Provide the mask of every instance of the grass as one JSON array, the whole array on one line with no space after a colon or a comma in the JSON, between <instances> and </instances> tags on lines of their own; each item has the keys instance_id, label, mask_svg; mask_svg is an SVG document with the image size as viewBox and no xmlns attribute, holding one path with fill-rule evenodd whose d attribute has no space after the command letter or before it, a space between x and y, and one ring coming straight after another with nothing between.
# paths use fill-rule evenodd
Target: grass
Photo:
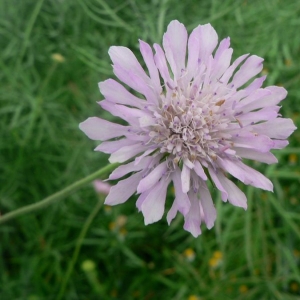
<instances>
[{"instance_id":1,"label":"grass","mask_svg":"<svg viewBox=\"0 0 300 300\"><path fill-rule=\"evenodd\" d=\"M93 115L101 115L108 119L113 118L99 109L95 102L101 99L96 83L113 76L107 51L112 44L130 47L138 56L138 39L159 43L169 21L179 18L191 31L196 25L211 22L222 39L230 35L235 57L248 52L265 57L264 73L268 73L267 85L283 85L290 93L283 103L282 114L293 119L298 128L300 124L299 56L300 40L298 33L300 8L296 1L265 0L261 1L214 0L210 1L140 0L117 1L93 0L22 0L1 0L0 5L0 81L0 212L4 214L22 206L37 202L68 185L107 165L107 156L92 151L95 145L78 130L78 123ZM203 228L203 234L196 239L182 229L183 221L179 216L168 228L165 220L145 228L141 214L137 213L133 199L122 205L111 208L105 207L95 216L93 215L101 198L88 186L44 210L17 218L0 226L0 298L4 300L17 299L23 300L78 299L189 299L214 300L238 299L295 300L300 298L300 239L299 172L300 136L297 130L290 139L290 146L285 150L275 152L280 162L275 166L254 165L273 180L275 190L274 194L242 186L248 198L249 209L245 211L222 203L218 194L213 192L218 215L215 227L209 231ZM78 250L78 238L87 220L92 222ZM65 278L76 247L78 256L67 283ZM65 59L61 62L52 60L53 53L59 53ZM172 196L170 191L168 206Z\"/></svg>"}]
</instances>

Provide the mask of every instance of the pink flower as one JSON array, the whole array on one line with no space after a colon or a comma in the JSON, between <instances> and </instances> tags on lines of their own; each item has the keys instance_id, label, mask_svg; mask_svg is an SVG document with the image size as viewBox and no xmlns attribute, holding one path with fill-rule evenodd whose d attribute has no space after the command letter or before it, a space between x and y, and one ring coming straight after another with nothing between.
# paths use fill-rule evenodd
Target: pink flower
<instances>
[{"instance_id":1,"label":"pink flower","mask_svg":"<svg viewBox=\"0 0 300 300\"><path fill-rule=\"evenodd\" d=\"M133 53L126 47L114 46L110 48L109 54L113 62L114 73L120 81L137 92L138 96L132 94L123 85L112 79L99 83L100 90L105 99L98 104L104 109L126 121L129 125L121 125L95 117L89 118L80 124L80 128L90 139L103 141L95 150L111 154L109 161L122 163L129 161L112 172L108 179L115 180L127 176L112 187L105 203L109 205L124 203L135 193L139 194L136 206L143 213L146 225L160 220L163 216L168 186L172 180L175 190L175 198L167 216L169 224L179 211L184 217L184 229L190 232L196 237L201 233L200 225L204 222L209 230L213 226L217 214L207 184L208 176L221 193L222 199L238 207L247 208L247 200L245 195L224 173L228 173L245 184L271 191L273 187L271 181L257 171L243 163L244 158L251 159L269 164L276 163L277 159L269 150L284 148L288 143L286 139L296 128L291 120L280 117L278 105L287 95L285 88L273 86L261 88L266 76L253 79L263 68L263 59L257 56L246 54L231 62L232 50L229 37L222 40L219 45L217 33L210 24L200 25L192 31L189 37L184 25L175 20L170 23L163 39L163 49L159 44L154 44L155 55L147 43L140 41L140 50L149 73L146 73Z\"/></svg>"},{"instance_id":2,"label":"pink flower","mask_svg":"<svg viewBox=\"0 0 300 300\"><path fill-rule=\"evenodd\" d=\"M96 192L101 194L108 195L110 191L111 185L107 183L102 181L103 180L94 180L93 182L93 186Z\"/></svg>"}]
</instances>

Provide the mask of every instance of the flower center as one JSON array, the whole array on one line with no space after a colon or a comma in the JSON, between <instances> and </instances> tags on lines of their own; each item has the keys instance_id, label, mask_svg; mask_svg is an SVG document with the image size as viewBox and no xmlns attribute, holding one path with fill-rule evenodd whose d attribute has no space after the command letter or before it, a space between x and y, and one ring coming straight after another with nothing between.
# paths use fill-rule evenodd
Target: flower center
<instances>
[{"instance_id":1,"label":"flower center","mask_svg":"<svg viewBox=\"0 0 300 300\"><path fill-rule=\"evenodd\" d=\"M190 92L188 97L182 93L182 91L175 88L171 96L162 96L161 99L162 104L159 110L154 113L157 122L151 129L150 135L153 143L159 144L161 153L171 153L174 157L173 159L176 164L182 159L188 159L192 162L196 160L209 162L213 164L220 152L227 150L230 146L229 139L230 135L221 132L226 129L230 120L230 116L227 116L228 112L221 107L226 100L218 99L215 94L209 93L203 95L201 91L196 93Z\"/></svg>"}]
</instances>

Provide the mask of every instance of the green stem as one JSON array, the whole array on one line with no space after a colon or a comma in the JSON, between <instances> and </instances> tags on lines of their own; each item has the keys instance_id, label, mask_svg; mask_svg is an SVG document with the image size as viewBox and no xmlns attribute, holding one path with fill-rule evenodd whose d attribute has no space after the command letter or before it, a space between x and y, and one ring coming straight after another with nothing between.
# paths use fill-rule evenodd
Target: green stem
<instances>
[{"instance_id":1,"label":"green stem","mask_svg":"<svg viewBox=\"0 0 300 300\"><path fill-rule=\"evenodd\" d=\"M41 209L66 197L75 191L79 189L85 185L111 171L116 168L120 164L114 163L116 164L110 164L105 167L86 177L74 183L60 191L36 203L25 206L15 210L0 217L0 224L15 218L19 216Z\"/></svg>"},{"instance_id":2,"label":"green stem","mask_svg":"<svg viewBox=\"0 0 300 300\"><path fill-rule=\"evenodd\" d=\"M78 258L83 241L90 226L92 222L98 213L103 204L103 199L99 199L96 206L95 207L88 217L79 235L73 254L72 258L68 266L68 268L63 281L58 295L56 299L59 300L64 296L67 285L76 263Z\"/></svg>"}]
</instances>

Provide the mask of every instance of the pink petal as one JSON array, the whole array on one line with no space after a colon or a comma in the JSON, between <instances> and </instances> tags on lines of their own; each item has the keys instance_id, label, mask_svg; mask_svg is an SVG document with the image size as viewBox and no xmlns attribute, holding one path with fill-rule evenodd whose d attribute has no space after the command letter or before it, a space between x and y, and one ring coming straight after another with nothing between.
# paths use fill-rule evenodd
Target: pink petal
<instances>
[{"instance_id":1,"label":"pink petal","mask_svg":"<svg viewBox=\"0 0 300 300\"><path fill-rule=\"evenodd\" d=\"M79 127L90 139L95 140L106 140L124 135L125 132L127 132L129 127L124 126L104 120L97 117L91 117L79 124Z\"/></svg>"},{"instance_id":2,"label":"pink petal","mask_svg":"<svg viewBox=\"0 0 300 300\"><path fill-rule=\"evenodd\" d=\"M155 64L153 52L151 48L148 44L141 40L139 40L140 44L140 50L147 67L149 71L150 77L152 81L153 85L153 89L157 91L158 94L160 94L162 90L161 86L160 81L158 70Z\"/></svg>"},{"instance_id":3,"label":"pink petal","mask_svg":"<svg viewBox=\"0 0 300 300\"><path fill-rule=\"evenodd\" d=\"M146 101L139 98L133 95L129 92L128 92L126 88L116 81L112 79L108 79L108 80L99 83L99 87L101 92L107 100L111 102L125 105L129 105L135 107L142 108L146 105Z\"/></svg>"},{"instance_id":4,"label":"pink petal","mask_svg":"<svg viewBox=\"0 0 300 300\"><path fill-rule=\"evenodd\" d=\"M145 83L149 83L150 79L147 75L143 69L135 56L131 50L125 47L119 46L111 46L109 50L109 54L114 65L118 65L119 66L123 69L127 71L129 71L140 77Z\"/></svg>"},{"instance_id":5,"label":"pink petal","mask_svg":"<svg viewBox=\"0 0 300 300\"><path fill-rule=\"evenodd\" d=\"M249 57L235 74L232 81L231 80L231 85L233 85L237 89L259 73L262 70L263 66L262 61L263 63L263 58L259 57L255 55L253 55Z\"/></svg>"},{"instance_id":6,"label":"pink petal","mask_svg":"<svg viewBox=\"0 0 300 300\"><path fill-rule=\"evenodd\" d=\"M150 189L159 181L166 171L167 169L167 165L166 161L160 164L151 171L146 177L141 180L137 188L137 192L140 193L142 193L149 189Z\"/></svg>"},{"instance_id":7,"label":"pink petal","mask_svg":"<svg viewBox=\"0 0 300 300\"><path fill-rule=\"evenodd\" d=\"M182 189L181 180L181 173L179 168L177 168L173 173L172 179L174 184L175 194L175 199L174 201L175 203L176 201L178 210L184 215L189 212L190 206L190 202L187 193L184 193Z\"/></svg>"},{"instance_id":8,"label":"pink petal","mask_svg":"<svg viewBox=\"0 0 300 300\"><path fill-rule=\"evenodd\" d=\"M149 189L151 190L148 190L143 193L141 193L137 200L136 204L136 208L137 206L139 213L141 210L141 208L142 204L147 197L150 193L153 190Z\"/></svg>"},{"instance_id":9,"label":"pink petal","mask_svg":"<svg viewBox=\"0 0 300 300\"><path fill-rule=\"evenodd\" d=\"M257 122L270 120L274 119L278 116L278 112L280 108L279 106L269 106L271 107L266 107L260 110L253 112L242 114L237 117L239 121L244 125L242 126L246 126L252 123L256 123Z\"/></svg>"},{"instance_id":10,"label":"pink petal","mask_svg":"<svg viewBox=\"0 0 300 300\"><path fill-rule=\"evenodd\" d=\"M148 147L140 143L136 143L128 146L125 146L121 148L112 154L109 159L110 163L113 163L117 162L121 163L133 157L141 152L145 151L147 148Z\"/></svg>"},{"instance_id":11,"label":"pink petal","mask_svg":"<svg viewBox=\"0 0 300 300\"><path fill-rule=\"evenodd\" d=\"M238 160L234 162L228 159L222 159L218 157L218 161L220 166L226 171L247 185L249 184L255 187L257 187L266 190L273 191L273 185L270 180L257 171L247 166Z\"/></svg>"},{"instance_id":12,"label":"pink petal","mask_svg":"<svg viewBox=\"0 0 300 300\"><path fill-rule=\"evenodd\" d=\"M222 77L221 76L220 82L227 84L236 68L237 68L239 64L249 56L249 54L245 54L237 58L233 63L225 72Z\"/></svg>"},{"instance_id":13,"label":"pink petal","mask_svg":"<svg viewBox=\"0 0 300 300\"><path fill-rule=\"evenodd\" d=\"M110 180L115 180L120 178L129 173L139 171L145 169L150 163L153 159L150 157L148 157L143 160L137 165L136 165L134 161L124 165L122 165L117 168L110 174L109 179Z\"/></svg>"},{"instance_id":14,"label":"pink petal","mask_svg":"<svg viewBox=\"0 0 300 300\"><path fill-rule=\"evenodd\" d=\"M181 23L175 20L169 24L166 32L163 37L163 46L165 51L166 57L170 65L175 78L179 78L181 76L181 72L185 67L186 48L187 42L187 32L185 26Z\"/></svg>"},{"instance_id":15,"label":"pink petal","mask_svg":"<svg viewBox=\"0 0 300 300\"><path fill-rule=\"evenodd\" d=\"M169 226L170 224L175 217L176 217L178 210L178 205L177 201L174 200L172 205L167 214L167 221Z\"/></svg>"},{"instance_id":16,"label":"pink petal","mask_svg":"<svg viewBox=\"0 0 300 300\"><path fill-rule=\"evenodd\" d=\"M134 126L139 126L139 118L145 117L147 116L148 118L148 114L146 112L139 109L129 107L121 105L117 105L109 101L105 100L98 102L98 104L104 109L109 112L113 115L121 118L130 124Z\"/></svg>"},{"instance_id":17,"label":"pink petal","mask_svg":"<svg viewBox=\"0 0 300 300\"><path fill-rule=\"evenodd\" d=\"M271 91L270 91L267 89L258 89L253 92L248 96L240 101L236 106L235 110L238 111L240 110L244 112L247 112L252 110L255 109L254 105L252 104L260 102L262 99L270 95L271 95Z\"/></svg>"},{"instance_id":18,"label":"pink petal","mask_svg":"<svg viewBox=\"0 0 300 300\"><path fill-rule=\"evenodd\" d=\"M198 160L196 160L194 164L194 170L197 175L204 180L207 180L207 177L202 166Z\"/></svg>"},{"instance_id":19,"label":"pink petal","mask_svg":"<svg viewBox=\"0 0 300 300\"><path fill-rule=\"evenodd\" d=\"M144 216L144 221L146 226L147 225L156 222L162 218L164 212L164 208L166 199L167 188L170 181L170 179L162 178L151 190L150 192L143 202L141 206L141 210Z\"/></svg>"},{"instance_id":20,"label":"pink petal","mask_svg":"<svg viewBox=\"0 0 300 300\"><path fill-rule=\"evenodd\" d=\"M271 148L276 149L282 149L286 147L289 143L288 141L284 140L273 140L274 144L275 145Z\"/></svg>"},{"instance_id":21,"label":"pink petal","mask_svg":"<svg viewBox=\"0 0 300 300\"><path fill-rule=\"evenodd\" d=\"M197 198L197 194L192 191L188 193L191 204L191 206L189 212L184 217L185 222L184 223L184 229L189 232L195 237L199 236L201 233L200 225L201 225L200 205L199 199Z\"/></svg>"},{"instance_id":22,"label":"pink petal","mask_svg":"<svg viewBox=\"0 0 300 300\"><path fill-rule=\"evenodd\" d=\"M186 193L189 191L190 187L190 169L184 164L183 163L181 174L182 190L185 194Z\"/></svg>"},{"instance_id":23,"label":"pink petal","mask_svg":"<svg viewBox=\"0 0 300 300\"><path fill-rule=\"evenodd\" d=\"M218 42L218 37L216 32L210 24L200 25L191 32L188 42L188 60L187 69L190 77L194 77L200 61L200 63L205 63L208 58L216 47Z\"/></svg>"},{"instance_id":24,"label":"pink petal","mask_svg":"<svg viewBox=\"0 0 300 300\"><path fill-rule=\"evenodd\" d=\"M139 172L134 174L128 178L125 179L118 182L115 186L111 187L110 192L105 201L105 204L109 205L113 205L120 204L126 202L135 191L138 184L143 175L143 172Z\"/></svg>"},{"instance_id":25,"label":"pink petal","mask_svg":"<svg viewBox=\"0 0 300 300\"><path fill-rule=\"evenodd\" d=\"M218 47L214 56L215 61L216 60L219 60L224 51L225 51L229 48L230 44L230 38L228 37L224 39L223 39L220 43Z\"/></svg>"},{"instance_id":26,"label":"pink petal","mask_svg":"<svg viewBox=\"0 0 300 300\"><path fill-rule=\"evenodd\" d=\"M94 188L97 193L99 193L107 195L109 192L111 188L111 185L107 183L102 181L103 180L94 180L93 183Z\"/></svg>"},{"instance_id":27,"label":"pink petal","mask_svg":"<svg viewBox=\"0 0 300 300\"><path fill-rule=\"evenodd\" d=\"M172 79L171 79L165 55L160 45L156 44L153 45L153 46L156 52L154 56L155 63L157 67L159 70L160 74L163 79L165 84L167 89L169 85L173 87L175 87L175 85Z\"/></svg>"},{"instance_id":28,"label":"pink petal","mask_svg":"<svg viewBox=\"0 0 300 300\"><path fill-rule=\"evenodd\" d=\"M203 181L203 186L200 186L199 189L201 205L203 210L204 216L204 220L208 229L211 229L214 225L214 223L216 219L216 210L213 203L210 192L209 191L205 183Z\"/></svg>"},{"instance_id":29,"label":"pink petal","mask_svg":"<svg viewBox=\"0 0 300 300\"><path fill-rule=\"evenodd\" d=\"M263 134L269 136L270 138L281 139L285 139L288 137L297 129L291 119L282 118L278 118L276 119L270 120L266 122L255 125L252 126L253 130L259 134Z\"/></svg>"},{"instance_id":30,"label":"pink petal","mask_svg":"<svg viewBox=\"0 0 300 300\"><path fill-rule=\"evenodd\" d=\"M130 140L126 138L124 138L122 139L113 141L109 141L103 142L93 150L95 151L99 151L110 154L125 146L133 145L131 144L134 143Z\"/></svg>"},{"instance_id":31,"label":"pink petal","mask_svg":"<svg viewBox=\"0 0 300 300\"><path fill-rule=\"evenodd\" d=\"M246 211L247 207L247 199L245 195L233 182L228 179L220 172L216 174L220 182L228 194L228 201L235 206L244 208Z\"/></svg>"},{"instance_id":32,"label":"pink petal","mask_svg":"<svg viewBox=\"0 0 300 300\"><path fill-rule=\"evenodd\" d=\"M265 163L270 164L277 163L278 161L276 157L271 153L269 152L265 152L263 153L253 149L240 148L236 147L233 149L235 150L237 155L243 158L249 159Z\"/></svg>"},{"instance_id":33,"label":"pink petal","mask_svg":"<svg viewBox=\"0 0 300 300\"><path fill-rule=\"evenodd\" d=\"M113 65L114 74L123 82L129 86L131 88L144 95L148 103L153 103L155 104L157 100L157 96L154 92L150 87L150 83L146 83L140 76L136 74L131 70L126 70L121 67L121 66L117 65Z\"/></svg>"},{"instance_id":34,"label":"pink petal","mask_svg":"<svg viewBox=\"0 0 300 300\"><path fill-rule=\"evenodd\" d=\"M272 149L274 145L274 141L272 140L268 137L264 135L259 135L251 132L247 132L243 131L245 132L238 133L232 137L233 145L235 147L245 148L250 149L254 149L260 152L267 152L271 149Z\"/></svg>"},{"instance_id":35,"label":"pink petal","mask_svg":"<svg viewBox=\"0 0 300 300\"><path fill-rule=\"evenodd\" d=\"M220 181L218 176L216 175L220 172L222 172L222 170L214 170L210 167L208 168L210 176L213 182L216 186L217 188L221 193L221 195L222 201L226 202L228 198L228 194L227 192L222 185Z\"/></svg>"}]
</instances>

